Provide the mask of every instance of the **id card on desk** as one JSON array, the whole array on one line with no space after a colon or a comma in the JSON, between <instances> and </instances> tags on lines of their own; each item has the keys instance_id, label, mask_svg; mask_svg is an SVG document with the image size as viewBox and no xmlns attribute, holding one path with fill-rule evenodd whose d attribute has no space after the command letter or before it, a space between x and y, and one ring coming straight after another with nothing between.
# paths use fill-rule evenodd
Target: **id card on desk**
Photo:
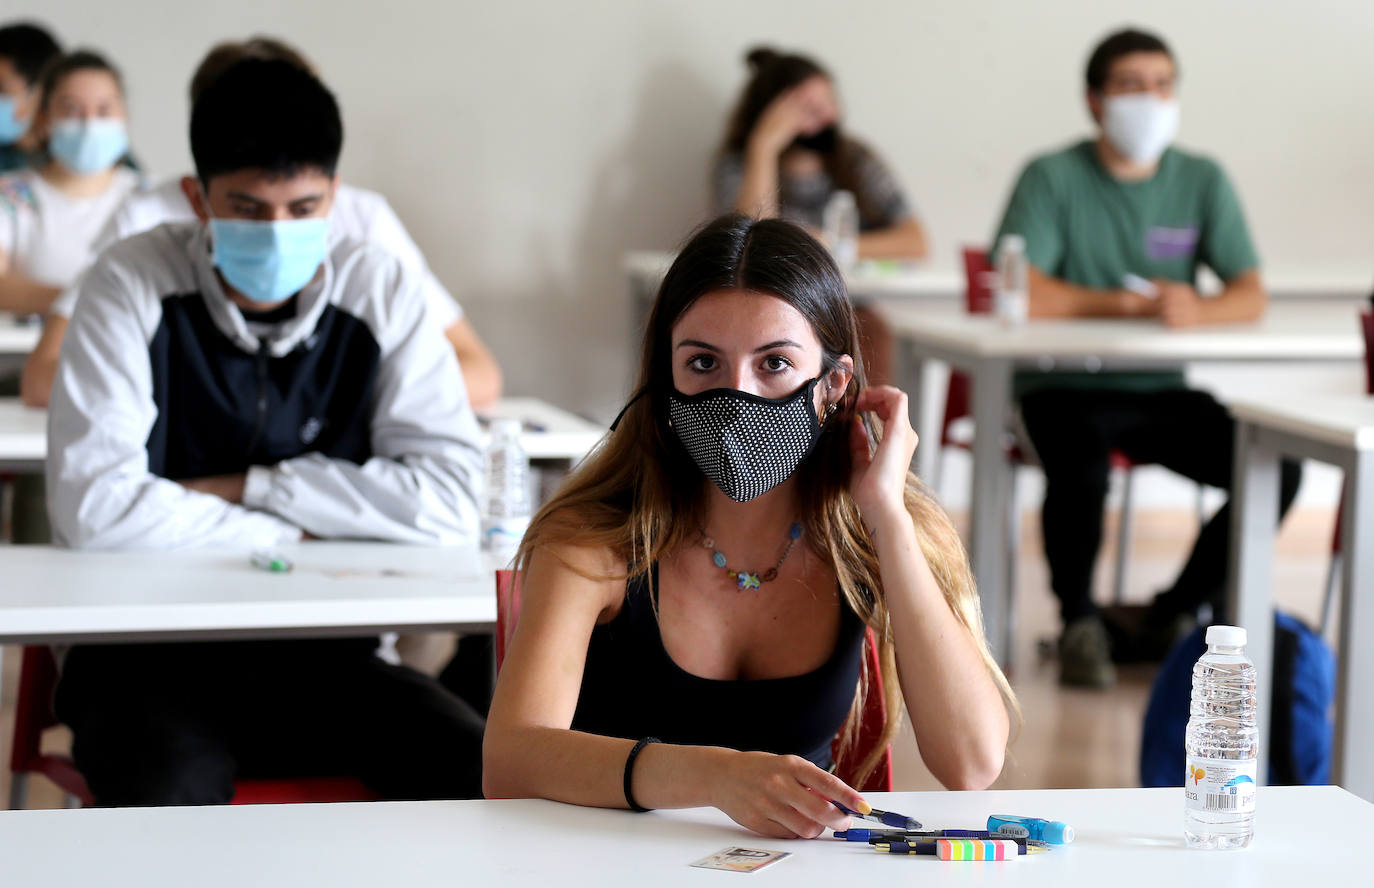
<instances>
[{"instance_id":1,"label":"id card on desk","mask_svg":"<svg viewBox=\"0 0 1374 888\"><path fill-rule=\"evenodd\" d=\"M790 856L790 852L746 848L735 846L731 846L689 865L694 867L748 873L754 872L774 862Z\"/></svg>"}]
</instances>

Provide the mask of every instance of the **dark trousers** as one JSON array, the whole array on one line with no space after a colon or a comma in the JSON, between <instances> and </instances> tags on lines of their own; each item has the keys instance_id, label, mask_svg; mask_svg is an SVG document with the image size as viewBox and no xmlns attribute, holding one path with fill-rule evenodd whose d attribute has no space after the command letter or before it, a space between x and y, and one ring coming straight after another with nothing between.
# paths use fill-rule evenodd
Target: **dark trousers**
<instances>
[{"instance_id":1,"label":"dark trousers","mask_svg":"<svg viewBox=\"0 0 1374 888\"><path fill-rule=\"evenodd\" d=\"M56 696L56 715L74 731L73 755L99 805L118 806L229 803L237 777L357 777L384 799L481 798L481 746L484 723L469 707L422 673L375 658L377 639L364 639L101 646L76 647L66 657Z\"/></svg>"},{"instance_id":2,"label":"dark trousers","mask_svg":"<svg viewBox=\"0 0 1374 888\"><path fill-rule=\"evenodd\" d=\"M1032 392L1021 398L1022 418L1045 472L1047 485L1042 514L1044 543L1054 591L1065 623L1096 612L1091 599L1092 575L1102 536L1102 520L1110 468L1110 451L1119 450L1135 462L1157 464L1200 483L1229 491L1232 483L1235 426L1226 408L1205 392L1181 389L1144 393L1052 389ZM1201 604L1210 604L1218 621L1226 620L1224 599L1229 550L1231 509L1229 501L1204 525L1185 564L1171 588L1157 596L1150 616L1156 620L1196 611ZM1281 465L1280 511L1285 514L1296 494L1301 476L1301 463L1284 460Z\"/></svg>"}]
</instances>

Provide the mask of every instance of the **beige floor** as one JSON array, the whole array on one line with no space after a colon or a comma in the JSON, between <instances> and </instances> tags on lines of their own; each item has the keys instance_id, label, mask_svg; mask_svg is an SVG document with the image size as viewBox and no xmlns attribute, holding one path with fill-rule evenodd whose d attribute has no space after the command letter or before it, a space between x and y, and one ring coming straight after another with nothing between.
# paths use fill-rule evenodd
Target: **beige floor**
<instances>
[{"instance_id":1,"label":"beige floor","mask_svg":"<svg viewBox=\"0 0 1374 888\"><path fill-rule=\"evenodd\" d=\"M1118 686L1109 692L1064 689L1057 684L1056 662L1044 658L1037 649L1041 640L1056 638L1059 627L1056 602L1048 586L1048 573L1042 552L1037 520L1028 515L1017 571L1017 620L1011 680L1024 714L1021 734L1010 747L1002 775L994 787L1009 789L1137 786L1141 727L1153 673L1151 666L1137 666L1121 670ZM1330 555L1333 515L1323 510L1293 512L1281 533L1275 574L1277 604L1316 626ZM1186 513L1137 513L1126 594L1129 601L1144 602L1171 582L1197 530L1196 518ZM921 762L909 731L894 747L895 788L908 790L940 788ZM1113 546L1098 561L1099 601L1110 587ZM1106 539L1116 539L1109 527Z\"/></svg>"},{"instance_id":2,"label":"beige floor","mask_svg":"<svg viewBox=\"0 0 1374 888\"><path fill-rule=\"evenodd\" d=\"M1060 689L1055 680L1055 663L1040 656L1037 643L1057 633L1057 613L1040 547L1037 522L1029 515L1018 564L1017 624L1012 678L1025 718L1020 734L1011 747L998 788L1051 788L1135 786L1140 730L1151 674L1149 667L1124 671L1118 687L1109 693ZM1280 557L1275 569L1279 604L1313 623L1317 618L1329 555L1332 515L1322 510L1292 514L1280 539ZM1143 601L1170 581L1197 528L1189 515L1160 512L1137 514L1128 592L1130 599ZM4 653L4 683L0 693L0 805L8 796L8 762L18 650L8 647ZM896 788L906 790L939 788L922 764L913 737L907 731L893 748ZM40 778L33 780L28 807L60 807L63 801L56 789ZM1111 551L1102 553L1099 588L1108 589ZM45 739L53 749L62 748L68 740L60 729Z\"/></svg>"}]
</instances>

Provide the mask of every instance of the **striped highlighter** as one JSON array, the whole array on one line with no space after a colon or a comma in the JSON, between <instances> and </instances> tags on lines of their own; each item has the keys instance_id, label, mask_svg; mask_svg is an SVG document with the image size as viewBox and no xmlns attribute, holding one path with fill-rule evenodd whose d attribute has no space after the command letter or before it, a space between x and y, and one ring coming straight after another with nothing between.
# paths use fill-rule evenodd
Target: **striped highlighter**
<instances>
[{"instance_id":1,"label":"striped highlighter","mask_svg":"<svg viewBox=\"0 0 1374 888\"><path fill-rule=\"evenodd\" d=\"M992 861L1015 860L1019 853L1024 853L1015 842L998 839L939 839L936 843L936 854L941 861Z\"/></svg>"},{"instance_id":2,"label":"striped highlighter","mask_svg":"<svg viewBox=\"0 0 1374 888\"><path fill-rule=\"evenodd\" d=\"M978 840L952 839L954 840L917 838L912 837L906 841L894 841L874 844L874 848L880 853L907 855L938 856L942 853L951 853L941 851L941 843L953 842L957 845L961 843L970 843L981 847L988 844L989 840ZM969 856L972 851L967 854L961 851L961 856L946 856L941 859L954 860L965 860L984 859L989 860L1004 859L996 856L996 848L993 848L992 856L988 856L985 850L983 857ZM1013 854L1023 856L1032 851L1038 852L1046 849L1040 848L1030 849L1023 841L1011 840L1014 845L1014 851L1007 851L1008 855ZM1008 841L1004 839L990 840L993 844Z\"/></svg>"}]
</instances>

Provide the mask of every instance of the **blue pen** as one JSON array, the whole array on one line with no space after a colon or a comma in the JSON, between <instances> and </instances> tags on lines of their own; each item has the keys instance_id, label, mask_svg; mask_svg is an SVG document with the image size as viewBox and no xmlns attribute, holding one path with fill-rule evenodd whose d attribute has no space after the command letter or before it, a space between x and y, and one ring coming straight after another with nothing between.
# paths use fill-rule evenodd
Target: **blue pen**
<instances>
[{"instance_id":1,"label":"blue pen","mask_svg":"<svg viewBox=\"0 0 1374 888\"><path fill-rule=\"evenodd\" d=\"M831 802L838 808L849 815L873 822L881 823L888 826L900 829L917 830L922 829L922 824L913 818L898 813L883 811L872 807L868 813L863 813L852 810L836 802Z\"/></svg>"},{"instance_id":2,"label":"blue pen","mask_svg":"<svg viewBox=\"0 0 1374 888\"><path fill-rule=\"evenodd\" d=\"M914 831L887 829L851 828L847 830L838 830L834 832L833 839L852 842L867 842L875 840L900 840L904 837L913 835Z\"/></svg>"},{"instance_id":3,"label":"blue pen","mask_svg":"<svg viewBox=\"0 0 1374 888\"><path fill-rule=\"evenodd\" d=\"M945 829L926 831L918 830L851 828L847 830L835 831L833 835L834 839L852 842L901 841L908 839L963 838L989 838L993 836L986 830Z\"/></svg>"}]
</instances>

